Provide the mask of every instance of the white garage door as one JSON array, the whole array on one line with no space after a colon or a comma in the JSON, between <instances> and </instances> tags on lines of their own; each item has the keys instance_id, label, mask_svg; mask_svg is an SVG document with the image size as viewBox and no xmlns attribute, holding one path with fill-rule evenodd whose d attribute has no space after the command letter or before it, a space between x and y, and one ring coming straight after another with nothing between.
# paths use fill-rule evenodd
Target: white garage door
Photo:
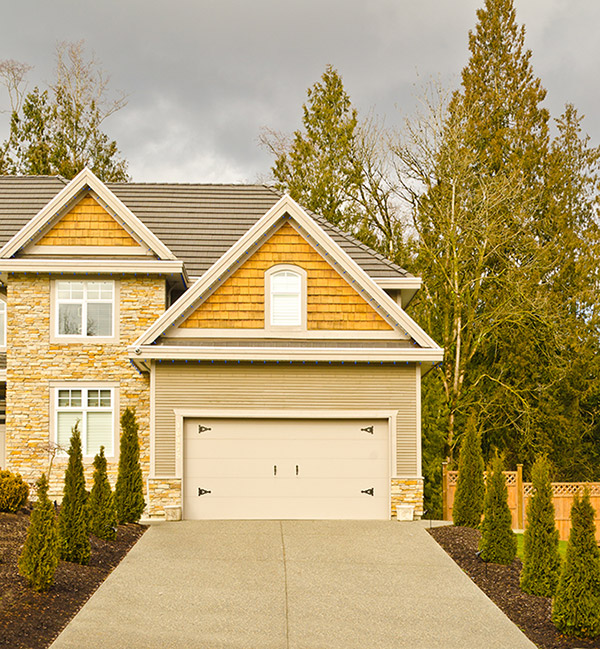
<instances>
[{"instance_id":1,"label":"white garage door","mask_svg":"<svg viewBox=\"0 0 600 649\"><path fill-rule=\"evenodd\" d=\"M186 419L184 429L184 517L188 519L389 519L389 428L387 420L310 419Z\"/></svg>"}]
</instances>

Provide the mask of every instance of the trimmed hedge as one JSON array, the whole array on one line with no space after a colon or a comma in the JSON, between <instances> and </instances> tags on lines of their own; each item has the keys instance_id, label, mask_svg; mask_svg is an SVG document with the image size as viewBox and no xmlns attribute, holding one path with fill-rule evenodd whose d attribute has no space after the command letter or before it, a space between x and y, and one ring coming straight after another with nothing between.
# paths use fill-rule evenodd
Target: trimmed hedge
<instances>
[{"instance_id":1,"label":"trimmed hedge","mask_svg":"<svg viewBox=\"0 0 600 649\"><path fill-rule=\"evenodd\" d=\"M29 486L23 480L20 474L14 474L6 470L0 470L0 512L16 512L26 504L29 493Z\"/></svg>"}]
</instances>

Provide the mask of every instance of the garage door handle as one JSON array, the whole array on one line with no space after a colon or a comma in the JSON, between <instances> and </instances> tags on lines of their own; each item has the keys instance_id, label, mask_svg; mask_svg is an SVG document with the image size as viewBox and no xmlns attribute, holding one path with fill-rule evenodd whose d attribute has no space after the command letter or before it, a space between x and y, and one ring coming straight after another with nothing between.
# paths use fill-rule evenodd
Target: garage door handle
<instances>
[{"instance_id":1,"label":"garage door handle","mask_svg":"<svg viewBox=\"0 0 600 649\"><path fill-rule=\"evenodd\" d=\"M202 488L198 488L198 496L201 496L206 494L213 493L209 490L207 490Z\"/></svg>"},{"instance_id":2,"label":"garage door handle","mask_svg":"<svg viewBox=\"0 0 600 649\"><path fill-rule=\"evenodd\" d=\"M277 475L277 467L275 464L273 469L274 473L274 477L275 476Z\"/></svg>"},{"instance_id":3,"label":"garage door handle","mask_svg":"<svg viewBox=\"0 0 600 649\"><path fill-rule=\"evenodd\" d=\"M374 496L374 488L368 488L370 489L362 490L361 489L361 493L368 494L366 495Z\"/></svg>"}]
</instances>

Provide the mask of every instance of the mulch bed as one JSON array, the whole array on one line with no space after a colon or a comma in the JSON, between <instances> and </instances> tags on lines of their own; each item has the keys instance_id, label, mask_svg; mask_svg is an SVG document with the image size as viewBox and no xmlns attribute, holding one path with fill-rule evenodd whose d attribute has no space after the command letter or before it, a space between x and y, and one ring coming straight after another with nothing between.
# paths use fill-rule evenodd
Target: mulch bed
<instances>
[{"instance_id":1,"label":"mulch bed","mask_svg":"<svg viewBox=\"0 0 600 649\"><path fill-rule=\"evenodd\" d=\"M520 590L519 581L522 564L520 559L516 559L508 566L482 562L476 555L480 535L479 531L468 528L449 526L431 528L430 532L437 542L476 584L527 636L539 649L577 649L600 648L600 637L594 640L572 639L559 634L551 621L551 599L527 594Z\"/></svg>"},{"instance_id":2,"label":"mulch bed","mask_svg":"<svg viewBox=\"0 0 600 649\"><path fill-rule=\"evenodd\" d=\"M0 646L12 649L46 649L110 573L119 563L144 532L146 528L136 524L120 525L116 541L104 541L91 536L92 551L89 565L85 566L61 561L56 572L54 584L47 593L37 593L28 587L25 579L19 575L17 564L28 527L30 510L24 509L14 514L0 513Z\"/></svg>"}]
</instances>

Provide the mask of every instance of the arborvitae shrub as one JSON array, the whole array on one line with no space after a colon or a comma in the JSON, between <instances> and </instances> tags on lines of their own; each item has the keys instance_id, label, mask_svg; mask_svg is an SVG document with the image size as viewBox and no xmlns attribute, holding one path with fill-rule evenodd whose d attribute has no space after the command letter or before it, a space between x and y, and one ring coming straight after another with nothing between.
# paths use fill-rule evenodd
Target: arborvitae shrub
<instances>
[{"instance_id":1,"label":"arborvitae shrub","mask_svg":"<svg viewBox=\"0 0 600 649\"><path fill-rule=\"evenodd\" d=\"M595 513L586 490L582 498L575 496L571 510L571 529L564 562L553 602L552 619L558 630L562 633L573 636L591 638L600 635L600 552L596 544L594 519Z\"/></svg>"},{"instance_id":2,"label":"arborvitae shrub","mask_svg":"<svg viewBox=\"0 0 600 649\"><path fill-rule=\"evenodd\" d=\"M115 506L118 523L138 522L145 508L142 473L139 458L139 452L138 425L133 411L127 408L121 417L121 425L122 431L120 443L120 452L118 474L115 490Z\"/></svg>"},{"instance_id":3,"label":"arborvitae shrub","mask_svg":"<svg viewBox=\"0 0 600 649\"><path fill-rule=\"evenodd\" d=\"M45 474L37 481L37 500L33 509L25 543L18 564L20 574L26 578L33 589L37 591L45 591L49 589L54 580L55 571L59 561L58 551L58 535L54 507L47 496L48 484Z\"/></svg>"},{"instance_id":4,"label":"arborvitae shrub","mask_svg":"<svg viewBox=\"0 0 600 649\"><path fill-rule=\"evenodd\" d=\"M95 469L93 479L94 481L89 500L90 530L92 534L99 538L110 540L116 539L116 514L114 506L114 499L108 479L107 474L107 465L104 453L104 447L101 446L99 454L95 455L94 464Z\"/></svg>"},{"instance_id":5,"label":"arborvitae shrub","mask_svg":"<svg viewBox=\"0 0 600 649\"><path fill-rule=\"evenodd\" d=\"M560 556L558 550L558 531L555 524L555 513L552 497L552 489L550 481L548 461L540 456L535 462L532 469L532 480L534 492L528 504L526 527L524 535L524 558L520 581L522 589L530 594L547 597L553 596L556 590L560 571Z\"/></svg>"},{"instance_id":6,"label":"arborvitae shrub","mask_svg":"<svg viewBox=\"0 0 600 649\"><path fill-rule=\"evenodd\" d=\"M65 475L63 498L58 519L60 557L64 560L85 565L89 562L91 549L88 531L88 508L82 457L81 440L77 423L73 428L70 442L69 459Z\"/></svg>"},{"instance_id":7,"label":"arborvitae shrub","mask_svg":"<svg viewBox=\"0 0 600 649\"><path fill-rule=\"evenodd\" d=\"M29 491L29 487L22 479L20 474L14 474L6 470L0 470L0 512L16 512L26 504Z\"/></svg>"},{"instance_id":8,"label":"arborvitae shrub","mask_svg":"<svg viewBox=\"0 0 600 649\"><path fill-rule=\"evenodd\" d=\"M481 451L481 444L474 417L470 417L461 444L458 471L458 477L453 508L453 519L454 525L476 528L480 525L485 494L484 473L484 463Z\"/></svg>"},{"instance_id":9,"label":"arborvitae shrub","mask_svg":"<svg viewBox=\"0 0 600 649\"><path fill-rule=\"evenodd\" d=\"M502 462L497 456L492 462L492 471L488 473L486 494L484 504L484 518L481 525L482 534L479 547L481 552L480 556L484 561L502 564L510 564L516 556L517 544L515 535L512 530L512 519L510 510L508 506L508 496L505 478L502 472Z\"/></svg>"}]
</instances>

